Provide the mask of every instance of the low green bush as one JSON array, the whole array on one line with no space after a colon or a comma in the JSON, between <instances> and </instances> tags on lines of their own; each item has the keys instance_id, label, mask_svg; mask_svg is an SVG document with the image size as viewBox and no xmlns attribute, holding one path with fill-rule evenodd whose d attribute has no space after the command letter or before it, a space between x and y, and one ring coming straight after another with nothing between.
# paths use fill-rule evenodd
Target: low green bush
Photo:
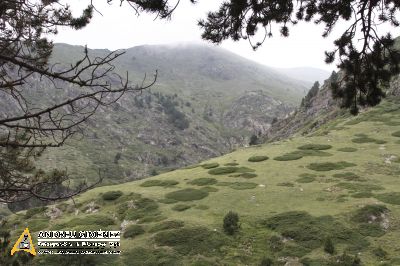
<instances>
[{"instance_id":1,"label":"low green bush","mask_svg":"<svg viewBox=\"0 0 400 266\"><path fill-rule=\"evenodd\" d=\"M139 198L141 199L134 200L133 203L134 207L130 207L126 202L122 204L117 207L117 213L118 213L121 220L123 219L132 220L137 220L139 219L142 223L144 219L146 219L152 216L152 218L157 216L160 215L159 205L154 200L147 198Z\"/></svg>"},{"instance_id":2,"label":"low green bush","mask_svg":"<svg viewBox=\"0 0 400 266\"><path fill-rule=\"evenodd\" d=\"M229 163L223 164L226 166L238 166L239 164L235 162L231 162L233 163Z\"/></svg>"},{"instance_id":3,"label":"low green bush","mask_svg":"<svg viewBox=\"0 0 400 266\"><path fill-rule=\"evenodd\" d=\"M352 139L352 143L353 142L358 144L369 143L383 144L387 143L387 142L383 140L379 140L366 136L364 137L359 137Z\"/></svg>"},{"instance_id":4,"label":"low green bush","mask_svg":"<svg viewBox=\"0 0 400 266\"><path fill-rule=\"evenodd\" d=\"M344 172L346 173L342 173L334 174L333 177L338 178L344 179L348 181L364 181L361 177L351 172Z\"/></svg>"},{"instance_id":5,"label":"low green bush","mask_svg":"<svg viewBox=\"0 0 400 266\"><path fill-rule=\"evenodd\" d=\"M249 158L248 161L251 162L259 162L264 161L269 159L269 157L267 156L253 156Z\"/></svg>"},{"instance_id":6,"label":"low green bush","mask_svg":"<svg viewBox=\"0 0 400 266\"><path fill-rule=\"evenodd\" d=\"M173 205L172 210L180 212L184 211L191 208L191 205L182 204L178 204L174 206Z\"/></svg>"},{"instance_id":7,"label":"low green bush","mask_svg":"<svg viewBox=\"0 0 400 266\"><path fill-rule=\"evenodd\" d=\"M124 238L135 238L137 236L145 233L145 231L141 225L133 224L134 225L130 225L126 228L124 233L123 234Z\"/></svg>"},{"instance_id":8,"label":"low green bush","mask_svg":"<svg viewBox=\"0 0 400 266\"><path fill-rule=\"evenodd\" d=\"M351 197L356 198L370 198L374 196L374 194L373 193L368 191L363 191L365 192L359 192L351 195Z\"/></svg>"},{"instance_id":9,"label":"low green bush","mask_svg":"<svg viewBox=\"0 0 400 266\"><path fill-rule=\"evenodd\" d=\"M240 226L239 221L239 217L237 213L230 211L225 215L225 216L223 220L223 228L226 234L227 233L228 235L232 235L234 234L239 230Z\"/></svg>"},{"instance_id":10,"label":"low green bush","mask_svg":"<svg viewBox=\"0 0 400 266\"><path fill-rule=\"evenodd\" d=\"M385 203L396 205L400 205L400 192L389 192L391 193L376 194L374 197L379 200Z\"/></svg>"},{"instance_id":11,"label":"low green bush","mask_svg":"<svg viewBox=\"0 0 400 266\"><path fill-rule=\"evenodd\" d=\"M241 177L247 179L249 179L257 177L257 174L251 173L246 173L248 172L244 173L232 175L229 177Z\"/></svg>"},{"instance_id":12,"label":"low green bush","mask_svg":"<svg viewBox=\"0 0 400 266\"><path fill-rule=\"evenodd\" d=\"M175 200L180 201L191 201L203 199L209 195L209 193L201 190L189 188L185 189L184 189L168 193L165 196L166 198Z\"/></svg>"},{"instance_id":13,"label":"low green bush","mask_svg":"<svg viewBox=\"0 0 400 266\"><path fill-rule=\"evenodd\" d=\"M179 256L176 255L172 250L156 249L148 249L141 247L135 247L134 249L125 251L122 254L122 260L125 265L152 266L159 265L166 265L183 266L183 264L180 260ZM108 265L114 265L113 263Z\"/></svg>"},{"instance_id":14,"label":"low green bush","mask_svg":"<svg viewBox=\"0 0 400 266\"><path fill-rule=\"evenodd\" d=\"M360 232L360 234L364 236L379 237L383 236L386 233L379 224L373 223L362 223L364 224L360 224L358 228L358 232Z\"/></svg>"},{"instance_id":15,"label":"low green bush","mask_svg":"<svg viewBox=\"0 0 400 266\"><path fill-rule=\"evenodd\" d=\"M345 152L356 152L358 149L351 147L345 147L343 148L339 148L338 151Z\"/></svg>"},{"instance_id":16,"label":"low green bush","mask_svg":"<svg viewBox=\"0 0 400 266\"><path fill-rule=\"evenodd\" d=\"M373 251L373 254L377 257L381 259L386 259L386 258L388 255L388 253L380 247L377 247L379 248L375 248Z\"/></svg>"},{"instance_id":17,"label":"low green bush","mask_svg":"<svg viewBox=\"0 0 400 266\"><path fill-rule=\"evenodd\" d=\"M316 179L316 175L312 174L304 173L305 174L300 174L299 176L300 178L296 180L296 182L301 183L310 183L315 181Z\"/></svg>"},{"instance_id":18,"label":"low green bush","mask_svg":"<svg viewBox=\"0 0 400 266\"><path fill-rule=\"evenodd\" d=\"M332 146L331 145L323 144L305 144L307 145L303 145L299 147L298 148L298 149L303 150L327 150L332 148Z\"/></svg>"},{"instance_id":19,"label":"low green bush","mask_svg":"<svg viewBox=\"0 0 400 266\"><path fill-rule=\"evenodd\" d=\"M24 216L26 220L27 219L28 219L36 215L39 215L44 213L47 209L46 205L41 207L37 207L33 208L27 210Z\"/></svg>"},{"instance_id":20,"label":"low green bush","mask_svg":"<svg viewBox=\"0 0 400 266\"><path fill-rule=\"evenodd\" d=\"M215 168L219 166L219 163L213 162L215 163L209 163L200 165L205 169L210 169Z\"/></svg>"},{"instance_id":21,"label":"low green bush","mask_svg":"<svg viewBox=\"0 0 400 266\"><path fill-rule=\"evenodd\" d=\"M354 183L346 182L342 182L335 185L339 187L348 190L352 193L363 192L371 192L377 190L384 190L385 188L379 185L362 183Z\"/></svg>"},{"instance_id":22,"label":"low green bush","mask_svg":"<svg viewBox=\"0 0 400 266\"><path fill-rule=\"evenodd\" d=\"M327 238L326 239L324 243L324 251L332 255L333 253L334 255L335 249L332 239L329 237Z\"/></svg>"},{"instance_id":23,"label":"low green bush","mask_svg":"<svg viewBox=\"0 0 400 266\"><path fill-rule=\"evenodd\" d=\"M273 265L273 260L270 258L264 257L261 261L259 265L260 266L273 266L274 264Z\"/></svg>"},{"instance_id":24,"label":"low green bush","mask_svg":"<svg viewBox=\"0 0 400 266\"><path fill-rule=\"evenodd\" d=\"M315 171L323 171L340 170L350 167L356 166L356 164L343 161L339 161L341 162L334 162L314 163L309 164L307 167L308 168Z\"/></svg>"},{"instance_id":25,"label":"low green bush","mask_svg":"<svg viewBox=\"0 0 400 266\"><path fill-rule=\"evenodd\" d=\"M397 132L392 133L392 136L396 137L400 137L400 131L395 131Z\"/></svg>"},{"instance_id":26,"label":"low green bush","mask_svg":"<svg viewBox=\"0 0 400 266\"><path fill-rule=\"evenodd\" d=\"M177 200L165 198L163 199L159 199L158 202L166 204L173 204L178 202Z\"/></svg>"},{"instance_id":27,"label":"low green bush","mask_svg":"<svg viewBox=\"0 0 400 266\"><path fill-rule=\"evenodd\" d=\"M222 175L234 173L239 169L238 167L230 166L228 167L221 167L212 169L208 171L209 174L214 175Z\"/></svg>"},{"instance_id":28,"label":"low green bush","mask_svg":"<svg viewBox=\"0 0 400 266\"><path fill-rule=\"evenodd\" d=\"M381 216L386 213L388 212L388 208L386 206L382 205L367 205L357 210L355 213L352 218L353 221L360 223L380 222L382 220Z\"/></svg>"},{"instance_id":29,"label":"low green bush","mask_svg":"<svg viewBox=\"0 0 400 266\"><path fill-rule=\"evenodd\" d=\"M123 192L121 191L109 191L102 194L102 196L103 200L110 201L115 200L122 196L123 194Z\"/></svg>"},{"instance_id":30,"label":"low green bush","mask_svg":"<svg viewBox=\"0 0 400 266\"><path fill-rule=\"evenodd\" d=\"M160 232L155 235L154 238L155 243L159 246L168 246L173 248L174 250L183 255L195 255L200 254L206 256L216 256L220 257L224 255L221 251L221 247L231 242L221 233L217 231L212 231L205 227L192 227L190 228L182 228L169 230Z\"/></svg>"},{"instance_id":31,"label":"low green bush","mask_svg":"<svg viewBox=\"0 0 400 266\"><path fill-rule=\"evenodd\" d=\"M189 182L188 183L188 184L200 186L204 186L216 184L217 182L218 181L214 178L198 178L193 180Z\"/></svg>"},{"instance_id":32,"label":"low green bush","mask_svg":"<svg viewBox=\"0 0 400 266\"><path fill-rule=\"evenodd\" d=\"M209 209L209 206L203 205L198 205L193 208L201 210L205 210Z\"/></svg>"},{"instance_id":33,"label":"low green bush","mask_svg":"<svg viewBox=\"0 0 400 266\"><path fill-rule=\"evenodd\" d=\"M167 230L181 228L184 226L184 222L183 221L169 220L170 221L165 221L161 223L155 225L151 228L150 228L149 232L152 233Z\"/></svg>"},{"instance_id":34,"label":"low green bush","mask_svg":"<svg viewBox=\"0 0 400 266\"><path fill-rule=\"evenodd\" d=\"M289 154L285 154L281 156L275 157L274 160L279 161L289 161L298 160L302 158L303 158L303 156L299 154L293 153L287 153Z\"/></svg>"},{"instance_id":35,"label":"low green bush","mask_svg":"<svg viewBox=\"0 0 400 266\"><path fill-rule=\"evenodd\" d=\"M151 187L155 186L166 187L171 187L176 185L180 183L179 182L174 180L148 180L144 182L139 186L146 187Z\"/></svg>"},{"instance_id":36,"label":"low green bush","mask_svg":"<svg viewBox=\"0 0 400 266\"><path fill-rule=\"evenodd\" d=\"M84 227L94 229L92 228L104 229L108 226L113 225L115 224L115 220L110 217L105 215L96 214L92 214L94 215L89 215L77 218L72 219L67 222L60 224L56 224L53 228L53 230L59 230L65 228L72 229L79 226L83 226ZM85 230L89 230L91 229L87 229Z\"/></svg>"}]
</instances>

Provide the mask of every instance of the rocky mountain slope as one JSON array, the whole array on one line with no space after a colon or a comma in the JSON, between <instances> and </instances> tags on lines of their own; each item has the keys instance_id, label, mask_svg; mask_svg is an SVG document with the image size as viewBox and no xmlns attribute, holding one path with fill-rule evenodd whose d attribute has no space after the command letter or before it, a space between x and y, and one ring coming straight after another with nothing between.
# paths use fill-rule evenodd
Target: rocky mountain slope
<instances>
[{"instance_id":1,"label":"rocky mountain slope","mask_svg":"<svg viewBox=\"0 0 400 266\"><path fill-rule=\"evenodd\" d=\"M138 95L132 94L126 95L119 102L108 108L101 108L95 116L88 121L84 138L73 139L59 149L48 149L37 162L38 166L46 169L57 168L67 169L72 178L95 180L100 170L105 178L104 184L123 182L191 164L207 158L219 156L239 147L247 145L251 135L265 133L275 119L282 119L298 105L308 88L268 67L260 65L219 48L196 45L164 46L158 45L134 47L126 50L124 55L120 57L114 62L117 72L122 73L129 71L133 83L141 83L145 72L149 76L157 69L159 74L157 82L152 88ZM68 97L73 90L67 85L65 90L53 91L50 85L38 77L32 76L27 96L36 106L58 101L63 97ZM83 47L57 44L51 61L66 64L74 62L82 55ZM8 99L0 109L5 116L9 110L16 109ZM108 50L89 50L90 56L104 56Z\"/></svg>"},{"instance_id":2,"label":"rocky mountain slope","mask_svg":"<svg viewBox=\"0 0 400 266\"><path fill-rule=\"evenodd\" d=\"M398 181L400 173L400 98L394 97L386 99L381 105L365 111L358 116L340 117L329 122L325 128L317 129L314 134L246 148L185 168L142 180L111 186L100 187L87 192L70 201L31 210L10 216L4 228L12 231L11 242L15 240L28 225L36 244L38 230L122 230L121 243L122 254L118 256L53 256L40 255L33 260L33 265L138 265L142 266L169 265L264 265L271 261L275 265L305 265L331 266L354 265L399 265L400 209L400 186ZM231 236L223 225L224 217L230 211L237 212L240 226Z\"/></svg>"}]
</instances>

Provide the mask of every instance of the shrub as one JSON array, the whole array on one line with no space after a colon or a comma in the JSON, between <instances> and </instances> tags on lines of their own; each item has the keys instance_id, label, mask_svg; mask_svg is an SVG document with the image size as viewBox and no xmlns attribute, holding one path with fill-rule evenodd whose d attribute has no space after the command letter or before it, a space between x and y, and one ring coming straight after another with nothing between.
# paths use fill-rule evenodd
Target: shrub
<instances>
[{"instance_id":1,"label":"shrub","mask_svg":"<svg viewBox=\"0 0 400 266\"><path fill-rule=\"evenodd\" d=\"M271 236L268 242L269 246L272 251L279 251L283 249L284 243L283 243L281 238L277 236L273 235L274 236Z\"/></svg>"},{"instance_id":2,"label":"shrub","mask_svg":"<svg viewBox=\"0 0 400 266\"><path fill-rule=\"evenodd\" d=\"M259 162L264 161L269 159L269 157L267 156L253 156L249 158L248 161L251 162Z\"/></svg>"},{"instance_id":3,"label":"shrub","mask_svg":"<svg viewBox=\"0 0 400 266\"><path fill-rule=\"evenodd\" d=\"M137 236L145 233L145 231L142 226L135 224L131 225L129 225L125 230L124 235L123 233L124 238L135 238Z\"/></svg>"},{"instance_id":4,"label":"shrub","mask_svg":"<svg viewBox=\"0 0 400 266\"><path fill-rule=\"evenodd\" d=\"M279 161L288 161L297 160L303 158L303 156L299 154L293 153L287 153L289 154L285 154L281 156L275 157L274 160Z\"/></svg>"},{"instance_id":5,"label":"shrub","mask_svg":"<svg viewBox=\"0 0 400 266\"><path fill-rule=\"evenodd\" d=\"M324 251L332 255L335 251L334 245L332 240L329 236L328 239L327 237L324 243Z\"/></svg>"},{"instance_id":6,"label":"shrub","mask_svg":"<svg viewBox=\"0 0 400 266\"><path fill-rule=\"evenodd\" d=\"M380 247L379 247L375 249L374 248L373 253L374 255L379 258L384 259L387 257L388 253Z\"/></svg>"},{"instance_id":7,"label":"shrub","mask_svg":"<svg viewBox=\"0 0 400 266\"><path fill-rule=\"evenodd\" d=\"M214 178L198 178L193 180L189 182L188 183L188 184L200 186L212 185L217 183L217 180Z\"/></svg>"},{"instance_id":8,"label":"shrub","mask_svg":"<svg viewBox=\"0 0 400 266\"><path fill-rule=\"evenodd\" d=\"M239 174L231 175L231 177L241 177L247 179L249 179L257 177L257 174L251 173L247 173L248 172Z\"/></svg>"},{"instance_id":9,"label":"shrub","mask_svg":"<svg viewBox=\"0 0 400 266\"><path fill-rule=\"evenodd\" d=\"M356 152L358 149L351 147L345 147L343 148L339 148L338 151L345 152Z\"/></svg>"},{"instance_id":10,"label":"shrub","mask_svg":"<svg viewBox=\"0 0 400 266\"><path fill-rule=\"evenodd\" d=\"M260 263L259 265L262 266L273 266L273 260L269 258L265 257L264 257Z\"/></svg>"},{"instance_id":11,"label":"shrub","mask_svg":"<svg viewBox=\"0 0 400 266\"><path fill-rule=\"evenodd\" d=\"M400 131L395 131L397 132L392 133L392 136L396 137L400 137Z\"/></svg>"},{"instance_id":12,"label":"shrub","mask_svg":"<svg viewBox=\"0 0 400 266\"><path fill-rule=\"evenodd\" d=\"M158 180L152 179L154 180L148 180L142 183L140 186L145 187L151 187L155 186L166 187L171 187L176 185L180 183L179 182L174 180Z\"/></svg>"},{"instance_id":13,"label":"shrub","mask_svg":"<svg viewBox=\"0 0 400 266\"><path fill-rule=\"evenodd\" d=\"M238 167L230 166L228 167L221 167L212 169L208 171L209 174L214 175L221 175L228 174L236 172L239 168Z\"/></svg>"},{"instance_id":14,"label":"shrub","mask_svg":"<svg viewBox=\"0 0 400 266\"><path fill-rule=\"evenodd\" d=\"M366 191L362 192L359 192L351 195L351 197L356 198L370 198L374 196L374 194L370 192Z\"/></svg>"},{"instance_id":15,"label":"shrub","mask_svg":"<svg viewBox=\"0 0 400 266\"><path fill-rule=\"evenodd\" d=\"M163 199L158 200L158 202L166 204L173 204L178 202L177 200L165 198Z\"/></svg>"},{"instance_id":16,"label":"shrub","mask_svg":"<svg viewBox=\"0 0 400 266\"><path fill-rule=\"evenodd\" d=\"M312 174L304 173L305 174L300 174L299 176L300 178L296 180L296 182L301 183L310 183L316 180L316 175Z\"/></svg>"},{"instance_id":17,"label":"shrub","mask_svg":"<svg viewBox=\"0 0 400 266\"><path fill-rule=\"evenodd\" d=\"M331 145L321 144L305 144L307 145L303 145L299 147L298 148L298 149L303 150L327 150L332 148L332 146Z\"/></svg>"},{"instance_id":18,"label":"shrub","mask_svg":"<svg viewBox=\"0 0 400 266\"><path fill-rule=\"evenodd\" d=\"M124 251L122 255L122 259L125 265L133 265L148 266L163 265L167 265L182 266L183 265L177 255L171 250L166 251L162 249L146 249L142 247L137 247L131 250ZM116 264L108 264L111 265L118 265ZM105 257L104 255L100 257Z\"/></svg>"},{"instance_id":19,"label":"shrub","mask_svg":"<svg viewBox=\"0 0 400 266\"><path fill-rule=\"evenodd\" d=\"M153 200L148 198L141 198L133 201L134 207L135 208L129 208L127 204L128 203L121 204L118 208L118 213L120 213L120 219L135 220L140 219L142 223L144 219L148 219L146 218L153 217L151 218L158 216L160 213L158 204Z\"/></svg>"},{"instance_id":20,"label":"shrub","mask_svg":"<svg viewBox=\"0 0 400 266\"><path fill-rule=\"evenodd\" d=\"M174 206L173 205L172 210L180 212L184 211L191 208L191 206L189 205L182 204L178 204Z\"/></svg>"},{"instance_id":21,"label":"shrub","mask_svg":"<svg viewBox=\"0 0 400 266\"><path fill-rule=\"evenodd\" d=\"M181 228L184 226L184 222L182 221L171 220L169 221L165 221L152 227L152 228L148 231L152 233L167 230Z\"/></svg>"},{"instance_id":22,"label":"shrub","mask_svg":"<svg viewBox=\"0 0 400 266\"><path fill-rule=\"evenodd\" d=\"M381 215L387 212L388 212L388 210L386 206L382 205L367 205L362 208L357 210L354 215L353 214L352 220L359 223L368 223L373 221L380 222L382 218L381 219Z\"/></svg>"},{"instance_id":23,"label":"shrub","mask_svg":"<svg viewBox=\"0 0 400 266\"><path fill-rule=\"evenodd\" d=\"M400 205L400 192L390 192L392 193L388 193L378 194L374 196L374 197L383 202L390 204L396 205Z\"/></svg>"},{"instance_id":24,"label":"shrub","mask_svg":"<svg viewBox=\"0 0 400 266\"><path fill-rule=\"evenodd\" d=\"M210 230L204 227L194 227L190 228L184 228L174 229L157 233L154 238L156 244L160 246L168 246L172 247L181 254L186 255L195 255L199 254L203 255L216 256L220 256L221 254L220 249L224 244L229 242L223 234L216 232Z\"/></svg>"},{"instance_id":25,"label":"shrub","mask_svg":"<svg viewBox=\"0 0 400 266\"><path fill-rule=\"evenodd\" d=\"M315 171L324 171L339 170L344 169L348 167L352 167L357 165L355 164L343 161L339 162L333 163L332 162L318 163L312 163L306 167L308 168Z\"/></svg>"},{"instance_id":26,"label":"shrub","mask_svg":"<svg viewBox=\"0 0 400 266\"><path fill-rule=\"evenodd\" d=\"M240 227L239 221L239 217L237 213L230 211L225 215L225 216L223 220L223 228L226 233L230 235L232 235L238 231Z\"/></svg>"},{"instance_id":27,"label":"shrub","mask_svg":"<svg viewBox=\"0 0 400 266\"><path fill-rule=\"evenodd\" d=\"M219 164L214 162L215 163L202 164L201 166L205 169L210 169L215 168L219 166Z\"/></svg>"},{"instance_id":28,"label":"shrub","mask_svg":"<svg viewBox=\"0 0 400 266\"><path fill-rule=\"evenodd\" d=\"M358 230L360 233L360 234L364 236L379 237L383 236L386 232L382 229L380 225L375 223L363 223L359 225Z\"/></svg>"},{"instance_id":29,"label":"shrub","mask_svg":"<svg viewBox=\"0 0 400 266\"><path fill-rule=\"evenodd\" d=\"M44 213L47 209L47 207L43 206L42 207L38 207L32 208L27 210L24 216L26 220L27 219L28 219L32 217L37 214L41 214Z\"/></svg>"},{"instance_id":30,"label":"shrub","mask_svg":"<svg viewBox=\"0 0 400 266\"><path fill-rule=\"evenodd\" d=\"M209 193L201 190L189 188L185 189L184 189L168 193L165 197L169 199L171 199L179 201L188 201L199 200L204 198L208 196Z\"/></svg>"},{"instance_id":31,"label":"shrub","mask_svg":"<svg viewBox=\"0 0 400 266\"><path fill-rule=\"evenodd\" d=\"M123 194L123 192L119 191L107 191L109 192L105 192L102 196L103 200L110 201L115 200L122 196Z\"/></svg>"},{"instance_id":32,"label":"shrub","mask_svg":"<svg viewBox=\"0 0 400 266\"><path fill-rule=\"evenodd\" d=\"M357 175L351 172L344 172L346 173L341 173L335 174L332 176L336 178L340 178L350 181L363 181L363 179Z\"/></svg>"},{"instance_id":33,"label":"shrub","mask_svg":"<svg viewBox=\"0 0 400 266\"><path fill-rule=\"evenodd\" d=\"M357 255L355 256L348 255L347 253L343 253L343 254L332 259L331 263L328 265L335 266L358 266L362 265L361 262L361 261Z\"/></svg>"}]
</instances>

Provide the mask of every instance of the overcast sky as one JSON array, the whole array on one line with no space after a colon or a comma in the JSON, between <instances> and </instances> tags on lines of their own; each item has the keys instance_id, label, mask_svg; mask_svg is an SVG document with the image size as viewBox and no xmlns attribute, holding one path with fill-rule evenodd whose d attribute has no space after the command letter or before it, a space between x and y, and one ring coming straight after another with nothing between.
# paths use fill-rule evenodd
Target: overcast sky
<instances>
[{"instance_id":1,"label":"overcast sky","mask_svg":"<svg viewBox=\"0 0 400 266\"><path fill-rule=\"evenodd\" d=\"M95 13L92 23L82 30L78 31L67 29L60 29L59 34L53 38L55 42L60 42L78 45L86 45L90 48L106 48L112 50L127 48L147 44L166 44L186 42L208 42L201 40L201 30L197 25L197 21L201 18L205 18L207 11L215 11L218 7L221 0L200 0L196 5L190 4L189 0L182 0L170 21L164 20L156 20L154 15L143 14L139 16L126 4L119 8L119 1L115 0L111 6L106 4L107 0L98 0L94 2L97 8L102 14ZM333 49L333 41L346 26L340 24L330 37L325 39L321 37L323 26L310 23L302 23L292 28L290 36L286 38L280 37L279 28L275 28L273 38L269 38L257 51L253 51L248 41L235 42L228 40L223 42L220 46L242 56L266 65L276 67L297 67L304 66L320 68L330 71L335 70L335 65L328 65L324 63L324 51ZM90 2L87 0L70 1L72 10L78 14Z\"/></svg>"}]
</instances>

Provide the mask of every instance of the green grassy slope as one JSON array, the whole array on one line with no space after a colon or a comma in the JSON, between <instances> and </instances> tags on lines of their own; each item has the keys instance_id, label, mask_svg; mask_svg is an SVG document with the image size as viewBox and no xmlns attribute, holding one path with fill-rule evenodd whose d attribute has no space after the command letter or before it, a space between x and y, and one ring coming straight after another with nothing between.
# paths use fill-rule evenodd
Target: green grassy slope
<instances>
[{"instance_id":1,"label":"green grassy slope","mask_svg":"<svg viewBox=\"0 0 400 266\"><path fill-rule=\"evenodd\" d=\"M120 229L122 224L130 224L121 242L123 253L119 258L91 257L90 260L97 260L96 265L106 264L111 265L259 265L264 257L272 258L277 265L284 265L288 260L295 265L300 261L305 265L345 265L338 257L345 251L348 255L358 255L364 265L400 265L400 181L400 99L391 99L357 117L341 118L322 128L311 136L298 136L287 140L240 150L185 169L178 170L143 180L119 185L96 188L76 198L76 208L71 202L54 205L64 213L59 217L48 221L44 212L36 211L27 221L22 213L11 217L10 224L16 224L15 236L20 233L26 223L34 233L41 229ZM240 215L241 229L232 237L223 233L222 222L224 215L231 210ZM335 253L330 255L323 251L323 245L328 237L334 242ZM108 191L121 191L123 195L114 200L104 200ZM52 264L61 258L38 256L37 262ZM253 156L268 156L269 159L257 157Z\"/></svg>"}]
</instances>

